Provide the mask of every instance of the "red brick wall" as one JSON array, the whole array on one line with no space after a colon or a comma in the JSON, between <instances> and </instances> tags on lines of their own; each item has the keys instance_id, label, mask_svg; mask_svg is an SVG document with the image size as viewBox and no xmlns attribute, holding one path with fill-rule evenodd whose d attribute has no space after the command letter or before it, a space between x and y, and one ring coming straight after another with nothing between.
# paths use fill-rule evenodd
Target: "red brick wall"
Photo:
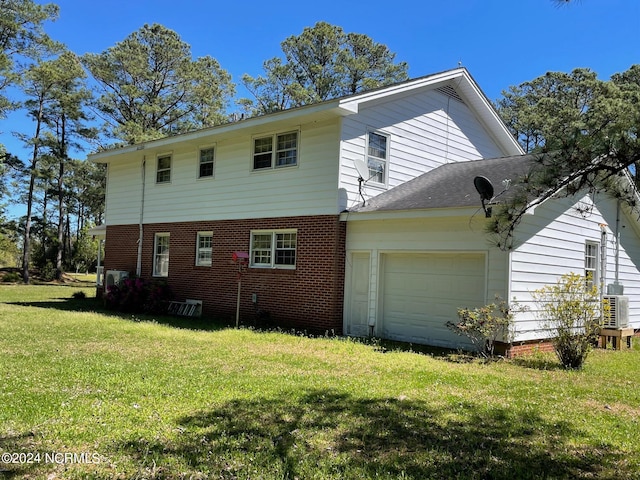
<instances>
[{"instance_id":1,"label":"red brick wall","mask_svg":"<svg viewBox=\"0 0 640 480\"><path fill-rule=\"evenodd\" d=\"M516 342L507 347L505 352L507 357L513 358L525 355L529 355L535 352L545 352L550 353L554 352L554 348L552 344L549 340L533 340L535 341L521 342Z\"/></svg>"},{"instance_id":2,"label":"red brick wall","mask_svg":"<svg viewBox=\"0 0 640 480\"><path fill-rule=\"evenodd\" d=\"M153 224L145 224L144 229L142 260L142 278L152 278L153 245L155 233L169 232L170 236L169 283L179 299L191 298L203 300L204 313L235 319L237 292L237 268L230 259L233 251L249 251L250 230L268 229L297 229L296 270L248 268L242 277L241 306L241 321L248 325L255 320L256 305L252 304L252 293L257 294L259 308L268 311L274 324L317 332L331 330L342 333L342 318L346 227L337 215L262 219ZM136 269L138 225L108 226L104 262L105 270L126 270L134 274ZM212 267L195 267L196 237L199 231L213 231Z\"/></svg>"}]
</instances>

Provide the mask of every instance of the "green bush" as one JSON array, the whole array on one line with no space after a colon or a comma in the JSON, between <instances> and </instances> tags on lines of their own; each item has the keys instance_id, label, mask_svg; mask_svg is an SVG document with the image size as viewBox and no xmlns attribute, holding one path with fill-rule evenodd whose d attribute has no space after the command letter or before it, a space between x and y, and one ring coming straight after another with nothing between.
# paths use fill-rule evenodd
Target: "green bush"
<instances>
[{"instance_id":1,"label":"green bush","mask_svg":"<svg viewBox=\"0 0 640 480\"><path fill-rule=\"evenodd\" d=\"M120 311L134 313L166 313L167 302L175 298L171 289L165 282L151 282L142 278L126 278L118 285L113 285L108 288L105 297L105 303L108 308Z\"/></svg>"},{"instance_id":2,"label":"green bush","mask_svg":"<svg viewBox=\"0 0 640 480\"><path fill-rule=\"evenodd\" d=\"M541 318L543 326L551 333L553 345L558 358L565 369L581 369L592 347L596 343L601 327L601 315L608 315L608 305L600 303L600 297L596 286L591 284L586 277L574 273L570 273L562 276L555 285L548 285L533 292L533 297L538 306L538 314Z\"/></svg>"},{"instance_id":3,"label":"green bush","mask_svg":"<svg viewBox=\"0 0 640 480\"><path fill-rule=\"evenodd\" d=\"M43 281L47 281L47 282L55 280L56 276L56 268L51 261L47 261L45 265L40 269L40 276Z\"/></svg>"},{"instance_id":4,"label":"green bush","mask_svg":"<svg viewBox=\"0 0 640 480\"><path fill-rule=\"evenodd\" d=\"M496 295L495 302L475 309L462 308L458 309L458 314L459 320L457 323L451 322L447 322L447 327L459 335L467 337L477 349L481 355L487 358L495 355L495 343L500 339L506 343L511 342L514 312L513 307L517 307L516 303L510 308L506 301Z\"/></svg>"},{"instance_id":5,"label":"green bush","mask_svg":"<svg viewBox=\"0 0 640 480\"><path fill-rule=\"evenodd\" d=\"M2 276L2 281L8 283L14 283L22 281L22 276L19 272L15 272L11 271L4 274L3 278Z\"/></svg>"},{"instance_id":6,"label":"green bush","mask_svg":"<svg viewBox=\"0 0 640 480\"><path fill-rule=\"evenodd\" d=\"M82 300L86 299L86 293L83 291L77 291L72 294L73 299Z\"/></svg>"}]
</instances>

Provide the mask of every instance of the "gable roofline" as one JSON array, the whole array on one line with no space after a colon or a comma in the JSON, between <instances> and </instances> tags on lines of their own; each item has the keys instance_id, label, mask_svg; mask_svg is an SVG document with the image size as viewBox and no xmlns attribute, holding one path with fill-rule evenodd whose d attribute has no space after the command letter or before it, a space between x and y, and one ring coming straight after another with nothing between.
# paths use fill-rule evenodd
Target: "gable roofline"
<instances>
[{"instance_id":1,"label":"gable roofline","mask_svg":"<svg viewBox=\"0 0 640 480\"><path fill-rule=\"evenodd\" d=\"M418 90L432 90L439 87L450 86L456 91L467 106L477 115L489 133L503 150L505 156L523 155L525 152L499 116L491 102L465 67L460 67L375 89L343 98L340 104L342 108L346 108L359 110L360 107L382 101L393 95L405 95Z\"/></svg>"},{"instance_id":2,"label":"gable roofline","mask_svg":"<svg viewBox=\"0 0 640 480\"><path fill-rule=\"evenodd\" d=\"M433 90L439 87L449 86L455 89L465 103L478 117L490 134L507 155L517 155L525 153L499 116L492 104L465 68L460 67L355 94L314 104L294 108L185 133L89 154L91 160L98 163L108 163L113 157L149 148L169 148L176 143L204 141L210 137L232 135L236 132L278 122L288 122L303 121L307 118L332 118L357 114L362 107L380 102L385 102L394 97L408 95L417 91Z\"/></svg>"}]
</instances>

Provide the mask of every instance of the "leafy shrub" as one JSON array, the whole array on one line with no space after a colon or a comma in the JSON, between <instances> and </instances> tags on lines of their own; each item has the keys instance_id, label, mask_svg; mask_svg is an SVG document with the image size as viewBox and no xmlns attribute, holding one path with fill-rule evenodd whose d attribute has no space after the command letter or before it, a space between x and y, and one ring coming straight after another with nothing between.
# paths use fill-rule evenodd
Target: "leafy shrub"
<instances>
[{"instance_id":1,"label":"leafy shrub","mask_svg":"<svg viewBox=\"0 0 640 480\"><path fill-rule=\"evenodd\" d=\"M126 278L118 285L113 285L108 287L105 297L105 303L108 308L124 312L139 313L163 313L166 309L166 303L174 298L173 293L168 285L164 282L151 282L142 278Z\"/></svg>"},{"instance_id":2,"label":"leafy shrub","mask_svg":"<svg viewBox=\"0 0 640 480\"><path fill-rule=\"evenodd\" d=\"M56 268L51 261L47 261L45 265L40 269L40 276L43 281L49 282L55 280L56 276Z\"/></svg>"},{"instance_id":3,"label":"leafy shrub","mask_svg":"<svg viewBox=\"0 0 640 480\"><path fill-rule=\"evenodd\" d=\"M514 314L517 303L510 307L505 300L496 295L495 302L475 309L462 308L458 309L459 322L447 322L447 327L459 335L468 337L481 355L487 358L495 355L495 343L500 339L507 343L511 341Z\"/></svg>"},{"instance_id":4,"label":"leafy shrub","mask_svg":"<svg viewBox=\"0 0 640 480\"><path fill-rule=\"evenodd\" d=\"M538 315L542 317L542 325L551 332L553 345L558 358L565 369L581 369L594 344L596 344L601 327L601 313L607 316L609 309L607 304L601 304L596 285L589 285L588 279L573 272L562 276L555 285L548 285L533 292L533 297L538 306Z\"/></svg>"},{"instance_id":5,"label":"leafy shrub","mask_svg":"<svg viewBox=\"0 0 640 480\"><path fill-rule=\"evenodd\" d=\"M5 273L3 277L2 276L2 281L8 283L14 283L22 281L22 277L20 273L12 271Z\"/></svg>"}]
</instances>

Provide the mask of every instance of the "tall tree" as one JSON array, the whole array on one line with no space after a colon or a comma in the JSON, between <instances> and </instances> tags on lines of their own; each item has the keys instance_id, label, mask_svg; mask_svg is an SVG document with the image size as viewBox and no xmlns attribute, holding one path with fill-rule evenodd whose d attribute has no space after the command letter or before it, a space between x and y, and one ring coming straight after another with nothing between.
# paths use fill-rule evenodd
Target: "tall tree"
<instances>
[{"instance_id":1,"label":"tall tree","mask_svg":"<svg viewBox=\"0 0 640 480\"><path fill-rule=\"evenodd\" d=\"M26 200L27 210L23 235L22 275L24 283L29 283L30 279L29 271L31 247L31 233L34 199L34 194L38 172L37 167L41 157L41 148L45 107L51 99L51 93L54 83L50 74L50 63L45 63L38 65L33 65L24 75L23 91L27 98L25 105L31 118L34 122L34 131L33 136L19 135L26 146L31 148L31 158L27 169L29 181Z\"/></svg>"},{"instance_id":2,"label":"tall tree","mask_svg":"<svg viewBox=\"0 0 640 480\"><path fill-rule=\"evenodd\" d=\"M67 183L68 200L72 205L73 211L76 216L76 232L83 230L88 224L97 225L103 223L104 209L104 201L106 185L106 166L103 164L97 164L92 162L77 160L73 160L70 165Z\"/></svg>"},{"instance_id":3,"label":"tall tree","mask_svg":"<svg viewBox=\"0 0 640 480\"><path fill-rule=\"evenodd\" d=\"M57 232L56 279L60 279L63 272L63 256L65 241L65 221L68 217L67 202L71 195L67 191L65 184L68 169L71 162L69 152L73 149L80 148L79 140L95 138L96 130L87 127L86 123L88 119L85 107L91 98L91 94L84 84L85 73L77 56L70 52L65 52L52 62L52 75L55 75L51 101L45 107L45 123L48 128L45 143L49 153L56 165L55 183L55 195L57 202L58 227Z\"/></svg>"},{"instance_id":4,"label":"tall tree","mask_svg":"<svg viewBox=\"0 0 640 480\"><path fill-rule=\"evenodd\" d=\"M98 84L98 98L95 107L105 121L110 136L128 144L132 144L173 134L215 125L226 121L225 109L235 89L230 76L213 57L207 56L193 60L189 45L182 41L177 33L158 24L144 26L101 54L85 54L83 62Z\"/></svg>"},{"instance_id":5,"label":"tall tree","mask_svg":"<svg viewBox=\"0 0 640 480\"><path fill-rule=\"evenodd\" d=\"M395 55L385 45L375 42L365 34L345 33L342 28L323 22L318 22L312 27L306 27L299 36L290 36L281 43L285 61L277 57L268 60L263 64L264 76L252 77L246 73L241 81L256 99L243 99L239 101L250 114L263 114L347 95L398 82L408 78L408 65L404 62L394 63Z\"/></svg>"},{"instance_id":6,"label":"tall tree","mask_svg":"<svg viewBox=\"0 0 640 480\"><path fill-rule=\"evenodd\" d=\"M586 68L578 68L568 74L561 72L550 72L531 81L525 82L518 86L513 86L503 93L503 98L498 101L497 106L499 113L526 152L538 151L545 147L549 149L557 147L571 137L572 131L584 129L590 115L589 108L597 101L608 94L606 82L597 79L596 73Z\"/></svg>"},{"instance_id":7,"label":"tall tree","mask_svg":"<svg viewBox=\"0 0 640 480\"><path fill-rule=\"evenodd\" d=\"M517 187L521 192L509 202L496 210L489 231L498 237L497 243L504 248L510 248L515 228L528 209L553 196L562 195L568 196L580 191L604 191L634 207L639 207L635 199L636 187L622 188L620 182L614 181L622 171L639 172L640 162L640 65L634 65L626 72L614 75L610 81L598 80L595 73L587 69L576 69L571 74L549 73L532 81L510 89L498 103L498 111L526 150L535 153L535 163L526 178Z\"/></svg>"},{"instance_id":8,"label":"tall tree","mask_svg":"<svg viewBox=\"0 0 640 480\"><path fill-rule=\"evenodd\" d=\"M24 57L37 58L42 48L47 48L53 43L44 32L43 23L48 20L54 20L58 14L58 7L53 4L40 4L30 0L1 0L0 5L0 118L6 114L7 110L14 107L15 103L10 101L4 94L6 87L18 81L19 77L20 58Z\"/></svg>"},{"instance_id":9,"label":"tall tree","mask_svg":"<svg viewBox=\"0 0 640 480\"><path fill-rule=\"evenodd\" d=\"M35 192L38 180L41 175L39 163L45 158L58 164L57 173L54 177L59 179L56 189L56 198L62 199L64 171L64 164L68 159L68 153L76 137L89 133L81 124L85 117L82 108L82 103L88 99L88 92L79 85L84 72L76 56L70 52L64 52L59 57L32 65L23 75L23 92L26 97L25 106L34 123L34 132L32 136L22 134L18 135L31 150L31 156L28 167L28 184L26 197L27 211L24 230L22 269L24 283L29 281L31 231ZM62 200L59 200L59 209L63 209Z\"/></svg>"}]
</instances>

